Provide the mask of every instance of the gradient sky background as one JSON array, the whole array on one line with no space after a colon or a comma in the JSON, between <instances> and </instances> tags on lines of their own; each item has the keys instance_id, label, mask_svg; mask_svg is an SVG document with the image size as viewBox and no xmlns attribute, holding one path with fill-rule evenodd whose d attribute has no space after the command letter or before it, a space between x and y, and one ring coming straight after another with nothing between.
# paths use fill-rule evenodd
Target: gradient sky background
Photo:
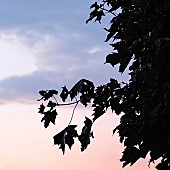
<instances>
[{"instance_id":1,"label":"gradient sky background","mask_svg":"<svg viewBox=\"0 0 170 170\"><path fill-rule=\"evenodd\" d=\"M124 147L119 143L118 135L112 136L112 130L118 124L119 120L116 116L109 111L107 114L97 121L93 128L95 138L91 142L91 144L85 152L80 153L80 146L78 142L73 147L71 152L68 147L63 157L61 150L58 150L58 146L53 146L53 136L64 128L68 124L72 111L71 107L60 108L60 115L56 122L57 126L50 125L46 130L40 121L42 117L37 112L40 103L36 101L39 98L38 91L42 89L59 89L64 85L70 87L81 78L85 78L93 81L97 85L107 83L111 77L121 80L128 81L127 71L122 75L118 74L117 69L113 69L110 65L104 64L106 55L112 50L107 43L103 43L107 33L102 29L109 26L108 20L104 21L102 25L92 22L86 25L85 22L90 12L89 7L93 1L75 0L10 0L0 0L0 170L81 170L85 170L89 169L98 170L122 170L122 165L119 161ZM93 111L89 108L78 107L73 120L73 124L79 124L79 129L82 128L85 114L89 118ZM133 167L127 166L124 170L144 170L148 169L148 159L138 161ZM149 170L153 170L153 164Z\"/></svg>"}]
</instances>

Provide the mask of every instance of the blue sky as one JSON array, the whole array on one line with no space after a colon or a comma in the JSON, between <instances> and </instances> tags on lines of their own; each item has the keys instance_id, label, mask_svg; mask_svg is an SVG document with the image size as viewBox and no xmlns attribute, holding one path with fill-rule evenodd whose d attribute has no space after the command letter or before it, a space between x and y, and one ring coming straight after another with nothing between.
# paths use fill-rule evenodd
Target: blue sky
<instances>
[{"instance_id":1,"label":"blue sky","mask_svg":"<svg viewBox=\"0 0 170 170\"><path fill-rule=\"evenodd\" d=\"M18 100L33 100L37 95L38 90L46 88L59 88L64 85L68 85L70 87L81 78L86 78L92 80L96 85L106 83L110 77L114 77L120 79L120 74L109 65L105 64L105 57L111 50L108 44L103 42L106 36L106 32L102 28L109 25L109 22L105 22L101 25L93 22L86 24L85 22L89 15L89 7L92 1L74 0L65 1L59 0L48 0L26 1L19 0L15 1L9 0L0 0L1 5L0 6L0 56L1 60L0 69L0 100L3 101L9 99ZM127 79L125 75L122 79Z\"/></svg>"}]
</instances>

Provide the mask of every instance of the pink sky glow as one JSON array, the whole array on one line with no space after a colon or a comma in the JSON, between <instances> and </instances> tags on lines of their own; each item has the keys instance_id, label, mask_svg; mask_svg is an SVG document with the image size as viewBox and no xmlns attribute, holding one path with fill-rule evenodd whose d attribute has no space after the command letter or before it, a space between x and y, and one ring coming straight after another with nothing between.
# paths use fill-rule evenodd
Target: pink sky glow
<instances>
[{"instance_id":1,"label":"pink sky glow","mask_svg":"<svg viewBox=\"0 0 170 170\"><path fill-rule=\"evenodd\" d=\"M0 129L1 142L0 149L1 150L0 157L0 170L38 170L52 170L56 169L61 170L68 170L72 169L79 170L79 169L84 170L90 169L99 170L122 170L121 164L119 161L123 147L118 143L118 135L112 136L112 130L118 121L117 118L112 115L112 113L108 113L104 117L97 121L93 129L95 138L91 142L87 150L82 153L80 151L80 146L77 140L71 151L67 147L66 153L63 157L61 150L58 149L58 146L53 146L52 136L56 133L63 128L68 121L66 118L71 108L67 108L61 112L64 114L57 119L58 126L51 125L48 129L44 129L43 125L40 121L41 119L40 115L36 114L38 105L34 105L22 104L10 103L12 104L1 105L0 110L1 115L0 124L1 124ZM149 169L147 160L140 160L134 165L132 167L128 166L123 169L125 170L154 170L154 165ZM85 114L87 115L87 111L81 108L76 110L75 117L75 123L82 121ZM80 111L81 116L77 116Z\"/></svg>"}]
</instances>

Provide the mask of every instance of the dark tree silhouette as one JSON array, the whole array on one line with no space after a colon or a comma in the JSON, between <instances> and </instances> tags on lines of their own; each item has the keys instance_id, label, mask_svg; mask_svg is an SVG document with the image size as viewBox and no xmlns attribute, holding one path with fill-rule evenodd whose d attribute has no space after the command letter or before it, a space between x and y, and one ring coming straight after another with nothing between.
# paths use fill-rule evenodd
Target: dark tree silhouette
<instances>
[{"instance_id":1,"label":"dark tree silhouette","mask_svg":"<svg viewBox=\"0 0 170 170\"><path fill-rule=\"evenodd\" d=\"M82 131L78 136L76 129L76 125L71 125L71 120L66 128L54 136L54 144L58 144L64 155L65 145L68 145L70 149L74 143L74 138L78 138L81 144L81 151L85 150L93 137L91 129L96 119L102 116L110 107L114 114L121 115L120 124L113 130L113 134L117 131L120 137L120 142L124 144L123 157L119 160L123 163L123 167L129 164L132 165L140 158L145 158L148 153L150 157L150 163L160 158L160 162L155 168L159 170L169 170L170 168L170 82L170 0L102 0L91 5L92 11L87 22L94 20L101 23L103 17L107 14L112 15L110 22L110 27L105 29L108 33L105 42L109 41L113 49L111 53L106 56L106 63L110 63L113 67L119 63L119 72L123 73L131 60L132 64L129 68L129 73L131 77L128 83L119 82L112 77L107 84L95 87L91 81L83 79L78 81L70 91L64 86L59 96L62 100L64 104L58 104L56 96L59 92L55 90L43 90L39 92L42 97L40 100L48 101L47 105L41 104L39 109L39 113L44 114L42 120L46 129L51 121L54 125L57 114L56 107L62 105L75 105L73 110L72 118L77 105L80 103L86 106L90 103L94 111L92 120L86 117ZM68 98L72 99L70 103L65 103Z\"/></svg>"}]
</instances>

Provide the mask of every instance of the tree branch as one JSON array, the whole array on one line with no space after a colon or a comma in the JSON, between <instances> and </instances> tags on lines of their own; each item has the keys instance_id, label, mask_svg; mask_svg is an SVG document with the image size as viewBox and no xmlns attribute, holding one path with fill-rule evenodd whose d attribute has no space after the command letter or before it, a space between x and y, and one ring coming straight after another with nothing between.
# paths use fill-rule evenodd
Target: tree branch
<instances>
[{"instance_id":1,"label":"tree branch","mask_svg":"<svg viewBox=\"0 0 170 170\"><path fill-rule=\"evenodd\" d=\"M68 103L57 103L57 106L66 106L74 104L77 104L81 101L79 100L74 102Z\"/></svg>"}]
</instances>

